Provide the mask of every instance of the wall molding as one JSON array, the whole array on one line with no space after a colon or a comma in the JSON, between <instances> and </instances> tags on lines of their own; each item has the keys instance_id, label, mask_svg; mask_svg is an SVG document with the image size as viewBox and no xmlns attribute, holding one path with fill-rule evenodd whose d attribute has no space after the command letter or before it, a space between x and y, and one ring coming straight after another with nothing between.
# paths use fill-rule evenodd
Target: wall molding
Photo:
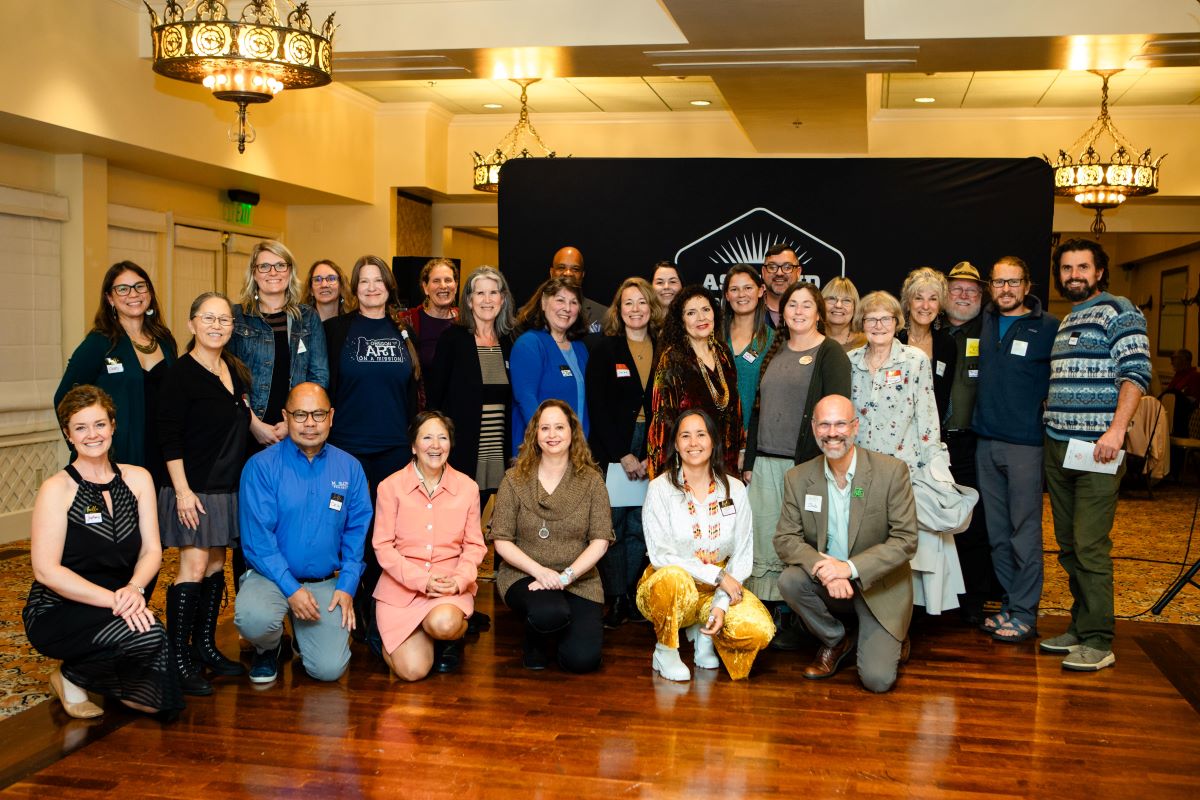
<instances>
[{"instance_id":1,"label":"wall molding","mask_svg":"<svg viewBox=\"0 0 1200 800\"><path fill-rule=\"evenodd\" d=\"M0 213L18 216L32 217L62 222L69 220L69 206L67 197L58 195L6 186L0 186Z\"/></svg>"}]
</instances>

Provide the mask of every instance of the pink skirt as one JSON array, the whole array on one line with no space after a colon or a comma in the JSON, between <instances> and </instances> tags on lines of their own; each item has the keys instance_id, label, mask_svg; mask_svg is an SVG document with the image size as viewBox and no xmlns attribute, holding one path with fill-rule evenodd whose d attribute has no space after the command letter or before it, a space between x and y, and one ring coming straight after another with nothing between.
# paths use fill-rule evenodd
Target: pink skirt
<instances>
[{"instance_id":1,"label":"pink skirt","mask_svg":"<svg viewBox=\"0 0 1200 800\"><path fill-rule=\"evenodd\" d=\"M473 614L474 598L469 594L460 594L447 597L430 597L416 596L408 606L398 606L376 599L376 624L380 633L385 651L391 653L412 635L432 609L439 605L448 604L455 606L468 618Z\"/></svg>"}]
</instances>

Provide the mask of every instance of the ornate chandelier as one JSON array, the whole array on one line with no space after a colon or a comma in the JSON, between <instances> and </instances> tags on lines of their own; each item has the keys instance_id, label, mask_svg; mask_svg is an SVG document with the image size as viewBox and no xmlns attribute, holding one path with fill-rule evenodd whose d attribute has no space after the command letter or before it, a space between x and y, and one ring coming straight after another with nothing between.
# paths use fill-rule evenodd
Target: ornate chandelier
<instances>
[{"instance_id":1,"label":"ornate chandelier","mask_svg":"<svg viewBox=\"0 0 1200 800\"><path fill-rule=\"evenodd\" d=\"M332 80L332 38L336 27L331 13L318 32L314 31L307 3L287 1L292 8L286 19L286 26L281 25L274 0L249 0L236 20L230 18L225 4L219 0L190 0L187 9L195 8L192 19L184 19L185 9L177 0L167 0L161 22L147 1L153 44L153 71L165 77L204 85L217 99L238 104L236 119L229 131L229 140L237 142L239 153L244 153L246 144L255 140L257 134L246 118L247 105L268 102L282 90L324 86Z\"/></svg>"},{"instance_id":2,"label":"ornate chandelier","mask_svg":"<svg viewBox=\"0 0 1200 800\"><path fill-rule=\"evenodd\" d=\"M554 158L557 154L548 148L536 131L529 119L527 103L527 87L540 78L510 78L521 87L519 120L499 143L494 151L485 157L478 152L473 152L474 165L473 170L473 185L475 190L494 193L498 192L500 167L508 160L514 158L531 158L536 156L530 152L527 146L521 146L522 139L528 140L539 148L541 157Z\"/></svg>"},{"instance_id":3,"label":"ornate chandelier","mask_svg":"<svg viewBox=\"0 0 1200 800\"><path fill-rule=\"evenodd\" d=\"M1100 113L1096 121L1071 147L1071 152L1079 152L1078 160L1074 160L1062 149L1054 162L1043 156L1055 169L1055 195L1072 197L1083 207L1095 210L1096 214L1091 227L1092 232L1098 236L1106 230L1102 215L1104 210L1118 208L1127 198L1151 195L1158 192L1158 168L1165 154L1152 161L1149 147L1134 161L1132 155L1137 150L1117 129L1108 112L1108 78L1122 70L1090 70L1103 79ZM1108 159L1104 160L1096 148L1101 133L1108 133L1116 148Z\"/></svg>"}]
</instances>

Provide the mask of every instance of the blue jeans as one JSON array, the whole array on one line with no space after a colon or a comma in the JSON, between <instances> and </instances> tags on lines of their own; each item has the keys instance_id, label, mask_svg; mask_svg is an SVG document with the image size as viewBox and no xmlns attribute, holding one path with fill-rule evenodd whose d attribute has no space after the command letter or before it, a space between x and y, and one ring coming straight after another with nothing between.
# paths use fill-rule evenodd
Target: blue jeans
<instances>
[{"instance_id":1,"label":"blue jeans","mask_svg":"<svg viewBox=\"0 0 1200 800\"><path fill-rule=\"evenodd\" d=\"M321 615L319 621L292 620L292 627L306 672L316 680L335 681L344 673L350 660L349 632L341 627L342 613L339 606L328 612L338 580L334 577L320 582L302 582L302 586L312 593ZM234 622L241 636L251 643L259 653L278 647L283 633L283 618L291 613L288 600L274 582L252 570L247 570L243 576L236 596Z\"/></svg>"}]
</instances>

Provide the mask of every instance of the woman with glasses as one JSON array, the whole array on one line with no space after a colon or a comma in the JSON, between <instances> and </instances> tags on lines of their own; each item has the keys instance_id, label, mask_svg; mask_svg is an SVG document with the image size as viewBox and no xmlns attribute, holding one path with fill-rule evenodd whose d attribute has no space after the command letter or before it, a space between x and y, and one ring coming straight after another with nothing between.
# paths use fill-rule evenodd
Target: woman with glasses
<instances>
[{"instance_id":1,"label":"woman with glasses","mask_svg":"<svg viewBox=\"0 0 1200 800\"><path fill-rule=\"evenodd\" d=\"M330 357L328 395L337 414L328 442L353 455L360 462L366 475L372 506L380 483L411 461L412 452L407 433L409 423L421 409L420 393L421 369L414 340L397 300L397 288L391 271L381 258L368 255L357 259L350 278L353 295L351 313L326 321L325 328ZM364 550L364 571L355 599L355 610L369 644L376 647L372 595L381 571L372 547Z\"/></svg>"},{"instance_id":2,"label":"woman with glasses","mask_svg":"<svg viewBox=\"0 0 1200 800\"><path fill-rule=\"evenodd\" d=\"M302 289L292 253L279 241L265 240L255 245L250 255L239 302L234 308L234 332L229 344L229 351L245 364L251 375L249 395L251 409L249 455L286 438L288 433L282 414L289 389L302 382L313 382L325 387L328 382L325 337L319 316L313 308L300 302Z\"/></svg>"},{"instance_id":3,"label":"woman with glasses","mask_svg":"<svg viewBox=\"0 0 1200 800\"><path fill-rule=\"evenodd\" d=\"M902 286L900 301L904 310L905 326L897 335L899 341L919 349L930 362L933 370L933 385L940 421L946 419L954 380L957 357L957 345L946 329L943 314L948 299L948 287L945 275L928 267L921 267L909 273Z\"/></svg>"},{"instance_id":4,"label":"woman with glasses","mask_svg":"<svg viewBox=\"0 0 1200 800\"><path fill-rule=\"evenodd\" d=\"M322 322L332 317L345 313L345 307L351 296L348 284L339 266L331 260L323 259L313 263L309 270L301 303L314 307Z\"/></svg>"},{"instance_id":5,"label":"woman with glasses","mask_svg":"<svg viewBox=\"0 0 1200 800\"><path fill-rule=\"evenodd\" d=\"M681 630L694 645L694 664L699 669L717 669L723 661L732 680L747 678L758 652L768 645L775 631L770 615L754 593L742 586L751 573L754 546L749 499L742 483L726 473L715 423L705 411L695 409L683 412L673 426L668 446L667 470L650 483L644 508L646 542L651 561L637 587L637 606L654 625L657 641L652 659L653 670L670 681L690 681L690 672L678 654Z\"/></svg>"},{"instance_id":6,"label":"woman with glasses","mask_svg":"<svg viewBox=\"0 0 1200 800\"><path fill-rule=\"evenodd\" d=\"M856 443L864 448L899 458L913 470L925 467L941 448L939 416L933 389L933 372L928 358L917 348L902 344L895 335L904 326L901 303L891 293L876 291L862 299L862 320L868 344L847 354L851 364L851 399L862 421Z\"/></svg>"},{"instance_id":7,"label":"woman with glasses","mask_svg":"<svg viewBox=\"0 0 1200 800\"><path fill-rule=\"evenodd\" d=\"M70 389L78 385L95 385L112 397L117 409L112 454L115 460L148 468L158 487L166 483L166 472L153 429L158 397L164 376L176 357L176 342L164 323L150 276L139 266L129 260L112 264L104 276L92 329L71 356L54 397L56 407Z\"/></svg>"},{"instance_id":8,"label":"woman with glasses","mask_svg":"<svg viewBox=\"0 0 1200 800\"><path fill-rule=\"evenodd\" d=\"M420 364L427 374L432 374L437 345L441 335L453 325L458 316L458 273L453 261L446 258L435 258L428 261L421 270L419 280L424 297L421 305L406 312L406 321L416 337Z\"/></svg>"},{"instance_id":9,"label":"woman with glasses","mask_svg":"<svg viewBox=\"0 0 1200 800\"><path fill-rule=\"evenodd\" d=\"M764 356L745 452L742 476L747 483L754 524L753 570L745 583L763 602L783 604L777 584L785 565L778 559L773 542L784 499L784 476L788 470L821 454L811 425L814 406L824 397L831 394L847 396L851 393L850 363L841 346L824 335L825 303L815 284L797 282L786 290L781 299L781 325L774 345Z\"/></svg>"},{"instance_id":10,"label":"woman with glasses","mask_svg":"<svg viewBox=\"0 0 1200 800\"><path fill-rule=\"evenodd\" d=\"M163 547L179 547L179 570L167 596L168 633L171 641L171 661L185 695L209 695L213 689L201 671L204 666L217 675L236 676L245 672L241 664L222 655L215 643L217 621L226 587L224 573L226 548L238 541L238 491L251 414L245 402L251 376L245 366L226 349L233 331L233 307L221 293L207 292L197 297L190 307L188 329L193 334L185 353L172 367L163 386L156 429L171 482L159 491L159 523Z\"/></svg>"},{"instance_id":11,"label":"woman with glasses","mask_svg":"<svg viewBox=\"0 0 1200 800\"><path fill-rule=\"evenodd\" d=\"M826 283L821 292L826 304L826 335L841 345L846 353L867 343L858 313L860 297L857 288L848 278L837 276Z\"/></svg>"},{"instance_id":12,"label":"woman with glasses","mask_svg":"<svg viewBox=\"0 0 1200 800\"><path fill-rule=\"evenodd\" d=\"M677 266L674 262L667 260L656 262L653 269L651 282L654 291L662 308L667 308L681 289L682 285Z\"/></svg>"},{"instance_id":13,"label":"woman with glasses","mask_svg":"<svg viewBox=\"0 0 1200 800\"><path fill-rule=\"evenodd\" d=\"M775 340L775 328L769 324L764 298L766 287L760 274L749 266L735 265L725 274L723 313L727 344L732 354L737 375L737 385L741 406L743 430L748 430L758 387L759 373L762 366L762 359Z\"/></svg>"},{"instance_id":14,"label":"woman with glasses","mask_svg":"<svg viewBox=\"0 0 1200 800\"><path fill-rule=\"evenodd\" d=\"M680 413L691 408L701 408L716 422L727 473L737 475L739 456L744 440L741 406L733 357L720 332L720 319L714 297L703 286L693 285L683 289L674 299L666 314L654 378L651 421L647 434L648 475L652 478L662 473L666 467L666 454L671 430Z\"/></svg>"}]
</instances>

